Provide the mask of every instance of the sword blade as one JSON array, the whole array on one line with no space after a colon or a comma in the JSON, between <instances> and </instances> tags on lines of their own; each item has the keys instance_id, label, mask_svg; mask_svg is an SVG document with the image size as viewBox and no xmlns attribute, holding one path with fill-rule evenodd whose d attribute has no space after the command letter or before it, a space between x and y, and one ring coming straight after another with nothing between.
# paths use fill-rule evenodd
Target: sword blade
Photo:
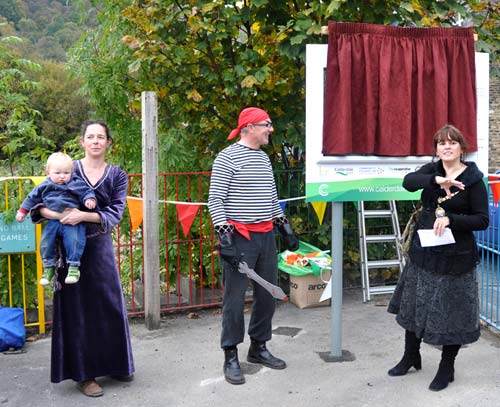
<instances>
[{"instance_id":1,"label":"sword blade","mask_svg":"<svg viewBox=\"0 0 500 407\"><path fill-rule=\"evenodd\" d=\"M269 282L257 274L254 270L250 268L246 262L240 262L238 268L239 272L247 275L251 279L256 282L270 293L273 297L284 301L288 301L288 298L281 288Z\"/></svg>"}]
</instances>

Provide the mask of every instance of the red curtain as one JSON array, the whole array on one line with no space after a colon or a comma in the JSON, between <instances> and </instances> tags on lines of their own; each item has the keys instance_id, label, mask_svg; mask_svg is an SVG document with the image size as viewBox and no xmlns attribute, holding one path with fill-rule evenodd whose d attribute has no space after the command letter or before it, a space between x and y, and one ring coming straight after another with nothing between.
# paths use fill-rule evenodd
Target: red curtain
<instances>
[{"instance_id":1,"label":"red curtain","mask_svg":"<svg viewBox=\"0 0 500 407\"><path fill-rule=\"evenodd\" d=\"M477 151L475 62L473 28L409 28L360 23L342 23L330 22L328 26L329 32L323 131L323 155L368 154L386 156L433 155L433 135L443 125L452 124L462 131L468 144L468 151Z\"/></svg>"}]
</instances>

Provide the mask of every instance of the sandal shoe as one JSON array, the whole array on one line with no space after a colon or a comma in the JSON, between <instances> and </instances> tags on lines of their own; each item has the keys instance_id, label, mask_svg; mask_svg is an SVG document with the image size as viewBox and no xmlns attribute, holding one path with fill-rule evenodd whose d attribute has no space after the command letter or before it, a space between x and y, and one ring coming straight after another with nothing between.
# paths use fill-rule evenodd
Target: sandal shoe
<instances>
[{"instance_id":1,"label":"sandal shoe","mask_svg":"<svg viewBox=\"0 0 500 407\"><path fill-rule=\"evenodd\" d=\"M79 382L77 385L79 389L85 396L90 397L98 397L103 396L104 392L100 385L94 380L85 380L87 381Z\"/></svg>"}]
</instances>

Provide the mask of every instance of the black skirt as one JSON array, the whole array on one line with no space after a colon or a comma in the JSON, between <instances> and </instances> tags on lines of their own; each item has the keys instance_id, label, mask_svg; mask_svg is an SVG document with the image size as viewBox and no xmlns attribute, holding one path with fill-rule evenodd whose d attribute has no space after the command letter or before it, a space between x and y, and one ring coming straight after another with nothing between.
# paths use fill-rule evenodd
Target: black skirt
<instances>
[{"instance_id":1,"label":"black skirt","mask_svg":"<svg viewBox=\"0 0 500 407\"><path fill-rule=\"evenodd\" d=\"M443 275L420 268L408 262L401 275L388 307L388 312L396 314L396 322L405 329L413 332L426 343L434 345L468 344L477 341L480 335L478 290L475 270L459 275Z\"/></svg>"}]
</instances>

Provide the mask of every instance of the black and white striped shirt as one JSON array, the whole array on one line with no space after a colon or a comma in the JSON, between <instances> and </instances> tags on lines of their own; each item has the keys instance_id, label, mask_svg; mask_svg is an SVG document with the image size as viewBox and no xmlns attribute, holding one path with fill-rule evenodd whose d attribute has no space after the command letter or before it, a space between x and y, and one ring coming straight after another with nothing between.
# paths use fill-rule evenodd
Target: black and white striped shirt
<instances>
[{"instance_id":1,"label":"black and white striped shirt","mask_svg":"<svg viewBox=\"0 0 500 407\"><path fill-rule=\"evenodd\" d=\"M234 143L220 152L214 161L211 176L208 203L208 207L214 225L218 225L230 220L242 223L252 224L270 220L284 214L279 204L272 168L269 158L265 152L260 149L256 150L249 148L238 143Z\"/></svg>"}]
</instances>

